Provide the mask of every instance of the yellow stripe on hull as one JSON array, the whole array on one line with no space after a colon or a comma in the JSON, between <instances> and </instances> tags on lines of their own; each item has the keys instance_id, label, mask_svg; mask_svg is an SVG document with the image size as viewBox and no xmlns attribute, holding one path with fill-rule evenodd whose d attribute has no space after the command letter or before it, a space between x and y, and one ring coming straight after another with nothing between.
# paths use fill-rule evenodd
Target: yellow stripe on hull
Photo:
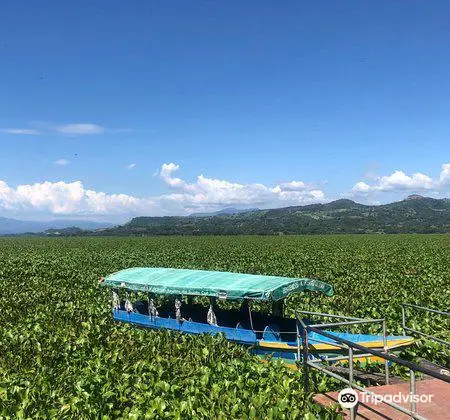
<instances>
[{"instance_id":1,"label":"yellow stripe on hull","mask_svg":"<svg viewBox=\"0 0 450 420\"><path fill-rule=\"evenodd\" d=\"M258 347L263 348L278 350L289 350L296 351L298 346L292 345L282 342L272 342L258 341ZM390 340L387 341L387 345L388 349L392 349L409 345L411 345L414 341L413 337L408 339ZM310 345L317 351L325 351L330 350L339 351L343 350L341 348L332 344L319 343ZM384 345L382 340L378 341L366 342L362 342L356 343L369 348L374 348L383 349Z\"/></svg>"}]
</instances>

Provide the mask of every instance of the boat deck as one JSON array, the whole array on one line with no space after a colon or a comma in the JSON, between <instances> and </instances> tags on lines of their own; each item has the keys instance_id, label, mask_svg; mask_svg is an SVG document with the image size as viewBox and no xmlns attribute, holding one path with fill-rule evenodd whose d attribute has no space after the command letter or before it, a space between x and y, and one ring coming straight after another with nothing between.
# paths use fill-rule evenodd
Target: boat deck
<instances>
[{"instance_id":1,"label":"boat deck","mask_svg":"<svg viewBox=\"0 0 450 420\"><path fill-rule=\"evenodd\" d=\"M416 382L416 395L432 395L430 402L416 402L417 414L429 420L446 420L450 418L450 384L437 379L425 379ZM365 420L410 420L411 417L383 403L359 403L356 408L356 419ZM409 382L397 383L398 384L369 387L366 389L382 396L401 394L407 396L410 390ZM331 392L324 394L319 394L315 395L314 400L324 406L339 405L338 400L338 392ZM350 419L350 410L343 409L342 413L345 419ZM399 402L401 406L410 409L409 402Z\"/></svg>"}]
</instances>

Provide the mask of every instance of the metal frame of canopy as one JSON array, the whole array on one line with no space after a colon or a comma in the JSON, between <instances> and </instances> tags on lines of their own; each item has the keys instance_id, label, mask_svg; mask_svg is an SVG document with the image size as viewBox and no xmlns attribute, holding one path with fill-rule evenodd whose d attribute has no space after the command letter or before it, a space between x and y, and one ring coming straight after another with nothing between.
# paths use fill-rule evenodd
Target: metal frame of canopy
<instances>
[{"instance_id":1,"label":"metal frame of canopy","mask_svg":"<svg viewBox=\"0 0 450 420\"><path fill-rule=\"evenodd\" d=\"M250 301L272 301L272 312L282 316L284 299L292 294L308 291L316 291L331 297L334 293L332 285L316 279L302 278L290 278L278 276L260 275L230 272L150 267L135 267L118 271L100 280L101 284L117 290L124 289L136 292L144 292L148 294L148 301L150 305L151 295L194 296L201 296L210 297L211 311L215 300L241 300L247 308L251 330L255 332ZM132 309L132 303L127 299L128 304Z\"/></svg>"},{"instance_id":2,"label":"metal frame of canopy","mask_svg":"<svg viewBox=\"0 0 450 420\"><path fill-rule=\"evenodd\" d=\"M166 308L167 315L162 316L156 321L151 315L148 320L141 317L146 311L143 307L135 315L128 293L123 310L119 306L115 307L114 316L119 321L143 324L150 328L168 328L193 333L205 333L205 321L198 320L205 315L206 323L212 328L211 333L224 332L228 339L235 340L238 335L236 329L246 329L254 334L252 342L258 341L261 353L269 353L276 349L280 350L283 357L292 358L292 352L296 353L297 343L286 338L288 334L295 336L295 327L290 331L285 331L286 324L283 320L282 305L284 298L292 294L304 291L318 291L330 296L334 293L332 286L319 280L291 278L213 271L140 267L119 271L101 279L102 285L114 288L118 292L124 289L134 292L142 292L147 293L149 305L153 294L175 296L175 310ZM243 301L241 315L221 313L222 323L211 322L208 316L195 308L187 308L191 315L187 320L181 314L181 303L179 299L183 296L190 296L209 297L213 302L216 298ZM272 301L272 315L253 318L250 301ZM362 342L372 342L378 345L380 340L366 334L358 334L358 340ZM333 346L328 342L321 346L323 351L333 350ZM216 315L213 311L214 303L210 301L210 310L214 319ZM248 320L241 317L248 312ZM171 325L176 320L180 325ZM245 327L245 322L249 322L249 327ZM189 321L185 326L184 321Z\"/></svg>"}]
</instances>

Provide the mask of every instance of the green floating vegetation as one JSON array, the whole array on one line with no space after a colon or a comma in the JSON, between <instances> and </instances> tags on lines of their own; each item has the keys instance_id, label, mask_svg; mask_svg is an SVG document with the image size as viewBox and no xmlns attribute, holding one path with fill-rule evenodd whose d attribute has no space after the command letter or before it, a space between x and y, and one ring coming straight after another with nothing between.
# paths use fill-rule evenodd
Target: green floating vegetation
<instances>
[{"instance_id":1,"label":"green floating vegetation","mask_svg":"<svg viewBox=\"0 0 450 420\"><path fill-rule=\"evenodd\" d=\"M450 235L374 236L208 237L104 238L0 238L0 419L143 419L147 418L288 419L339 419L339 413L318 406L303 392L303 373L289 370L278 360L262 363L243 348L228 342L222 337L183 335L166 331L154 331L113 323L109 290L98 286L98 279L120 269L137 266L156 266L230 271L285 276L318 278L334 285L335 295L331 298L317 294L301 294L287 299L287 313L292 315L295 307L365 317L387 317L389 334L401 334L401 301L446 310L449 301ZM437 344L422 340L402 355L410 359L424 357L444 365L449 363L450 354ZM449 327L446 319L431 314L411 318L411 324L425 332L449 338ZM335 385L330 379L318 377L316 390L321 392Z\"/></svg>"}]
</instances>

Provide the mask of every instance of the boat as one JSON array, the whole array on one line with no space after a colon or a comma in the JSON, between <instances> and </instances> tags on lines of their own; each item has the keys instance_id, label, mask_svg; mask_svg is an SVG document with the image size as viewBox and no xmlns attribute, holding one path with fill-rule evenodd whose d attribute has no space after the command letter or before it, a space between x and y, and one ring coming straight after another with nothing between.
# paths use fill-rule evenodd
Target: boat
<instances>
[{"instance_id":1,"label":"boat","mask_svg":"<svg viewBox=\"0 0 450 420\"><path fill-rule=\"evenodd\" d=\"M314 332L305 333L305 325L312 325L311 318L290 318L284 316L284 301L291 295L306 292L317 292L331 297L334 292L332 285L317 279L297 278L214 271L169 268L135 267L118 271L100 279L101 285L112 288L113 316L115 321L133 324L139 327L161 330L172 330L190 334L222 334L230 341L249 346L252 353L264 358L277 357L292 365L300 361L303 342L315 350L309 353L309 358L336 359L346 354L346 349L336 341ZM390 336L386 334L357 334L345 331L324 331L369 348L383 351L400 350L414 342L413 338L406 336ZM271 308L267 311L255 310L255 306L262 307L265 302ZM338 318L361 320L361 318L352 318L326 314L318 314ZM364 320L347 322L347 327L352 324L364 324ZM338 327L346 326L345 322L324 325ZM156 302L157 298L166 302L157 308ZM132 301L132 294L140 296L138 300ZM226 306L221 302L230 302ZM374 358L366 361L378 361Z\"/></svg>"}]
</instances>

